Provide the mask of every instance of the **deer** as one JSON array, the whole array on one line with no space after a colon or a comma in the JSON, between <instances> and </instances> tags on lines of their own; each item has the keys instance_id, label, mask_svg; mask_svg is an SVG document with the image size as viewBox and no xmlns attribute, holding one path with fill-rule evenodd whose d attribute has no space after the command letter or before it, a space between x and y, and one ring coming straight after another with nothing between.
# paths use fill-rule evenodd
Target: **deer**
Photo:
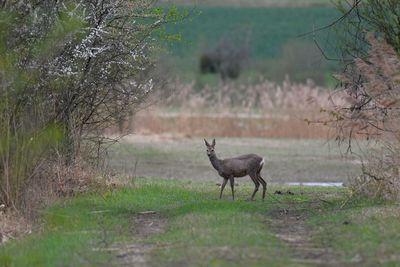
<instances>
[{"instance_id":1,"label":"deer","mask_svg":"<svg viewBox=\"0 0 400 267\"><path fill-rule=\"evenodd\" d=\"M261 183L263 189L263 193L262 198L263 202L265 197L267 186L266 181L261 177L260 173L263 167L265 159L255 154L250 154L242 155L237 157L224 159L218 159L215 150L216 141L213 138L212 144L209 144L206 139L204 139L207 150L207 154L212 166L216 169L218 173L224 180L221 186L220 195L220 200L222 197L223 191L229 179L232 193L232 200L235 200L234 193L234 179L242 177L249 175L255 186L254 192L252 194L250 200L254 200L254 197L258 190Z\"/></svg>"}]
</instances>

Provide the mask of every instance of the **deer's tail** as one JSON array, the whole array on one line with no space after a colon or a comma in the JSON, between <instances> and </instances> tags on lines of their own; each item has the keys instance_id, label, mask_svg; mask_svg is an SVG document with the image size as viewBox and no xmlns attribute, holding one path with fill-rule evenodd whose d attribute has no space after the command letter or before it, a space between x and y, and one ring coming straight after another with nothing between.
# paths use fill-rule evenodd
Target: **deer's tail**
<instances>
[{"instance_id":1,"label":"deer's tail","mask_svg":"<svg viewBox=\"0 0 400 267\"><path fill-rule=\"evenodd\" d=\"M265 162L263 157L262 160L260 162L259 167L259 171L257 172L260 172L263 167L263 166Z\"/></svg>"}]
</instances>

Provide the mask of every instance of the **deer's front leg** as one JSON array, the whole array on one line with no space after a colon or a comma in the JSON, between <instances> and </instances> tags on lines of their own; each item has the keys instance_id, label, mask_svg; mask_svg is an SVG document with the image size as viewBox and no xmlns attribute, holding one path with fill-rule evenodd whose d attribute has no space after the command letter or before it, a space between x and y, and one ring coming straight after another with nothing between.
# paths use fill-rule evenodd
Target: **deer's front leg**
<instances>
[{"instance_id":1,"label":"deer's front leg","mask_svg":"<svg viewBox=\"0 0 400 267\"><path fill-rule=\"evenodd\" d=\"M231 177L229 178L232 192L232 198L234 201L234 177Z\"/></svg>"},{"instance_id":2,"label":"deer's front leg","mask_svg":"<svg viewBox=\"0 0 400 267\"><path fill-rule=\"evenodd\" d=\"M222 198L222 194L225 187L228 181L228 179L224 178L224 180L221 186L220 196L220 200Z\"/></svg>"}]
</instances>

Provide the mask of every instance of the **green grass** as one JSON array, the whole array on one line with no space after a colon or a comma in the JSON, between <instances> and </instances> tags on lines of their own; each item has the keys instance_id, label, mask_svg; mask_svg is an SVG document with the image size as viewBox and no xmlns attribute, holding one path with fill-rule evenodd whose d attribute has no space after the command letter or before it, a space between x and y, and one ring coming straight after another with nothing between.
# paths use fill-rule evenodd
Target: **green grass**
<instances>
[{"instance_id":1,"label":"green grass","mask_svg":"<svg viewBox=\"0 0 400 267\"><path fill-rule=\"evenodd\" d=\"M361 266L400 266L400 242L398 238L400 231L400 209L397 203L385 203L377 200L375 201L363 199L354 199L342 208L339 209L343 202L337 201L325 205L322 212L318 212L312 215L308 223L311 228L319 230L315 237L316 241L325 246L328 245L332 247L342 256L345 261L354 261Z\"/></svg>"},{"instance_id":2,"label":"green grass","mask_svg":"<svg viewBox=\"0 0 400 267\"><path fill-rule=\"evenodd\" d=\"M270 182L278 183L287 182L347 182L348 178L358 174L361 166L351 161L357 158L348 157L349 162L342 158L343 154L336 143L323 140L270 139L252 138L217 138L216 152L219 158L227 158L249 153L255 153L265 158L266 164L261 174ZM183 179L190 177L194 180L220 181L220 177L212 167L206 154L203 139L197 138L172 140L134 139L127 137L118 144L112 147L109 156L109 166L114 169L139 176ZM248 177L237 180L241 182L251 182Z\"/></svg>"},{"instance_id":3,"label":"green grass","mask_svg":"<svg viewBox=\"0 0 400 267\"><path fill-rule=\"evenodd\" d=\"M237 200L233 202L230 198L229 190L225 191L224 200L218 200L218 188L208 182L170 181L155 179L138 179L136 187L112 190L89 194L62 201L52 207L41 211L42 230L20 240L11 242L0 248L0 266L107 266L115 263L115 256L106 252L92 249L105 248L116 242L151 244L154 248L147 258L151 266L287 266L291 261L291 251L274 233L266 222L271 210L293 207L303 210L308 214L307 224L314 233L315 241L334 248L344 260L349 262L357 254L361 254L364 266L370 266L387 256L387 266L395 266L390 259L397 256L399 249L398 234L400 229L398 208L393 214L394 207L380 202L360 200L351 202L342 209L338 209L346 190L333 188L271 187L268 192L272 193L276 189L293 191L296 195L268 195L266 201L249 202L244 200L250 195L252 188L248 186L238 186L237 191ZM153 209L166 220L167 226L166 231L160 234L149 236L137 236L132 229L132 221L136 213ZM318 197L333 193L330 204L320 201L317 207L311 212L310 203L316 203ZM342 224L346 219L350 224ZM387 216L379 216L383 212Z\"/></svg>"},{"instance_id":4,"label":"green grass","mask_svg":"<svg viewBox=\"0 0 400 267\"><path fill-rule=\"evenodd\" d=\"M317 51L318 58L311 59L303 57L315 56L315 53L311 55L296 54L298 49L296 45L305 43L316 49L313 43L314 36L329 56L334 57L335 50L334 45L335 41L334 34L330 29L303 37L297 36L329 24L340 16L337 10L333 7L325 7L279 8L275 7L269 8L239 7L214 7L198 6L189 18L180 23L167 26L168 33L181 33L182 41L170 44L168 48L174 66L181 76L190 79L198 79L198 63L200 54L209 48L214 46L225 36L240 38L244 34L248 34L250 38L250 56L251 68L246 67L244 82L252 77L259 78L260 72L266 76L275 76L284 77L285 73L275 73L279 72L290 71L294 79L296 75L301 79L308 75L304 70L306 64L295 70L287 70L286 65L296 65L297 61L311 61L311 65L305 70L313 73L320 72L322 77L336 66L327 63ZM294 51L296 58L292 58L287 62L281 62L285 52L284 48Z\"/></svg>"},{"instance_id":5,"label":"green grass","mask_svg":"<svg viewBox=\"0 0 400 267\"><path fill-rule=\"evenodd\" d=\"M112 261L111 255L106 253L96 253L91 249L122 240L133 242L138 241L129 230L129 224L135 213L147 210L154 210L168 220L169 230L164 234L150 238L147 242L180 244L180 246L158 251L154 261L166 261L172 264L188 256L183 252L194 251L198 254L196 258L199 264L204 261L217 262L219 266L231 264L223 259L218 259L205 252L214 247L232 246L234 251L239 250L241 254L250 249L266 261L274 259L275 253L281 254L285 251L281 244L266 228L263 222L263 215L273 203L249 202L241 200L234 202L227 199L219 202L216 198L218 192L211 192L206 186L199 184L171 182L144 180L139 180L137 189L123 189L82 196L61 202L53 207L42 211L43 227L42 231L18 241L10 243L0 249L0 266L69 266L97 266L102 262ZM254 261L244 255L238 263L243 264ZM246 228L250 220L253 228L244 233L240 230ZM244 199L243 195L239 192L238 197ZM249 192L242 192L248 196ZM104 211L99 214L95 211Z\"/></svg>"}]
</instances>

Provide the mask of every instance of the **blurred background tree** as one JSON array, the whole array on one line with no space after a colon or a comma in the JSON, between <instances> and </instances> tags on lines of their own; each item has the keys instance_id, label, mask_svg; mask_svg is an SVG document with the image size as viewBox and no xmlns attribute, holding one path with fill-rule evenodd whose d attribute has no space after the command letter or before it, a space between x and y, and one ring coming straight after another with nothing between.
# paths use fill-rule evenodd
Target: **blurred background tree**
<instances>
[{"instance_id":1,"label":"blurred background tree","mask_svg":"<svg viewBox=\"0 0 400 267\"><path fill-rule=\"evenodd\" d=\"M222 37L214 46L208 45L209 47L203 51L200 57L200 72L203 74L211 73L218 74L224 82L227 79L234 79L238 78L243 67L249 59L250 47L250 39L249 34L243 33L237 33L234 35L227 35Z\"/></svg>"}]
</instances>

